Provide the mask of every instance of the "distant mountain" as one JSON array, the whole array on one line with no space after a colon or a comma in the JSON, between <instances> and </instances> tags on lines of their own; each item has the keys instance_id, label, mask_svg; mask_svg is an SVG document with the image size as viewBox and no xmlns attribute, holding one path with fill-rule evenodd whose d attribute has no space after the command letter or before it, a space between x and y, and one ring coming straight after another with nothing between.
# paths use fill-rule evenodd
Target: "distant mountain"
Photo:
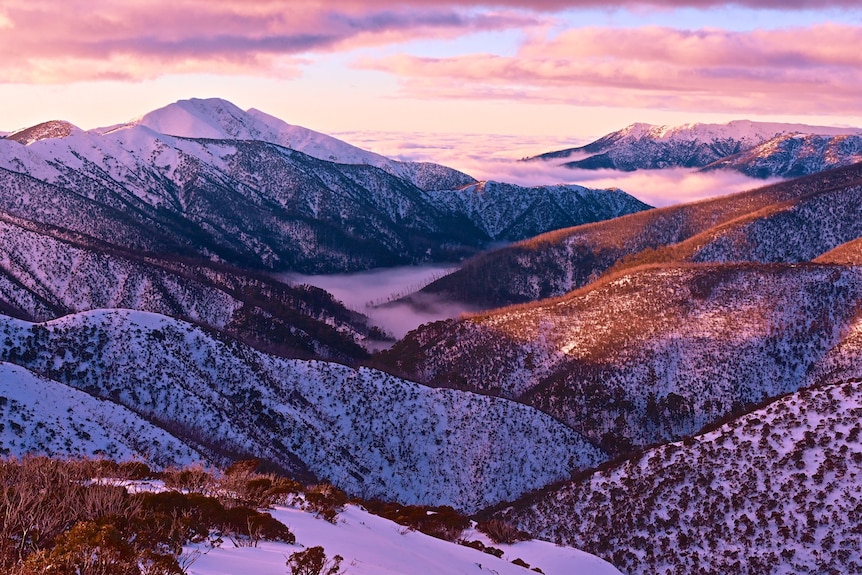
<instances>
[{"instance_id":1,"label":"distant mountain","mask_svg":"<svg viewBox=\"0 0 862 575\"><path fill-rule=\"evenodd\" d=\"M429 285L423 291L487 308L554 297L586 285L610 270L657 262L799 262L808 261L862 234L859 218L862 184L862 163L758 189L699 202L646 211L607 221L550 232L497 250L486 252L466 262L460 270Z\"/></svg>"},{"instance_id":2,"label":"distant mountain","mask_svg":"<svg viewBox=\"0 0 862 575\"><path fill-rule=\"evenodd\" d=\"M509 240L516 230L529 234L572 223L572 217L605 218L646 207L620 192L547 189L545 201L535 197L527 206L520 188L511 188L477 213L445 198L461 196L425 191L475 184L475 180L439 165L397 163L315 132L289 125L258 112L244 112L223 100L192 100L171 105L127 124L86 132L63 122L51 122L20 131L0 141L0 213L86 235L123 248L173 256L195 256L246 268L313 273L340 272L429 261L456 261L501 238L483 232L486 221L497 221ZM320 159L283 146L287 145L345 163ZM182 134L183 138L158 132L152 128ZM574 206L583 196L584 208Z\"/></svg>"},{"instance_id":3,"label":"distant mountain","mask_svg":"<svg viewBox=\"0 0 862 575\"><path fill-rule=\"evenodd\" d=\"M279 359L189 324L160 315L124 310L100 310L67 316L47 323L32 323L0 317L0 361L15 364L53 383L42 383L58 398L67 385L106 402L99 403L70 391L69 409L79 404L86 407L79 413L64 411L61 405L44 409L29 399L0 400L6 424L0 436L8 452L17 455L30 452L82 453L108 434L117 436L111 452L121 456L129 450L146 459L155 444L148 439L171 442L170 435L186 445L171 444L178 460L199 452L211 463L223 464L237 458L258 457L272 467L304 480L326 479L353 494L402 502L452 506L468 512L510 499L603 461L607 456L574 431L533 408L507 400L453 390L433 389L366 368L356 369L333 363ZM64 427L25 435L33 426L18 421L59 421ZM122 443L138 430L144 433L138 446ZM97 437L86 419L91 416L103 433ZM33 377L25 373L19 378L33 388ZM76 442L76 434L90 433L90 440ZM123 421L129 410L139 417ZM153 426L144 428L141 418Z\"/></svg>"},{"instance_id":4,"label":"distant mountain","mask_svg":"<svg viewBox=\"0 0 862 575\"><path fill-rule=\"evenodd\" d=\"M862 295L862 272L858 267L829 265L699 264L636 267L561 297L466 318L422 326L379 357L394 372L430 385L452 387L511 398L544 410L613 453L680 438L746 406L811 384L811 374L858 321Z\"/></svg>"},{"instance_id":5,"label":"distant mountain","mask_svg":"<svg viewBox=\"0 0 862 575\"><path fill-rule=\"evenodd\" d=\"M661 573L732 573L744 575L770 575L808 573L861 573L862 563L858 552L862 517L858 492L858 471L862 456L859 439L862 408L862 384L857 380L834 382L793 393L702 435L652 449L627 460L525 500L502 512L498 516L551 541L574 545L607 559L623 572L633 575Z\"/></svg>"},{"instance_id":6,"label":"distant mountain","mask_svg":"<svg viewBox=\"0 0 862 575\"><path fill-rule=\"evenodd\" d=\"M571 185L542 186L529 188L508 184L489 181L466 186L456 190L439 191L430 193L431 201L442 210L465 215L488 237L494 240L512 241L538 235L545 230L565 228L577 225L611 219L623 215L645 210L651 207L618 189L598 190Z\"/></svg>"},{"instance_id":7,"label":"distant mountain","mask_svg":"<svg viewBox=\"0 0 862 575\"><path fill-rule=\"evenodd\" d=\"M822 127L796 124L765 123L742 120L723 124L688 124L676 127L635 124L607 135L585 146L546 153L528 159L554 162L570 168L585 169L608 169L628 171L677 167L714 169L723 168L733 169L754 177L797 177L859 161L862 147L862 129Z\"/></svg>"},{"instance_id":8,"label":"distant mountain","mask_svg":"<svg viewBox=\"0 0 862 575\"><path fill-rule=\"evenodd\" d=\"M469 176L447 167L429 163L398 162L375 153L366 151L330 136L298 126L292 125L256 109L244 111L228 101L214 98L182 100L146 114L130 123L99 129L99 133L106 134L118 129L134 126L145 126L158 133L187 138L225 140L249 140L269 142L304 153L315 158L337 163L368 165L382 169L392 175L409 181L421 189L450 189L476 182Z\"/></svg>"},{"instance_id":9,"label":"distant mountain","mask_svg":"<svg viewBox=\"0 0 862 575\"><path fill-rule=\"evenodd\" d=\"M719 169L733 169L753 177L766 178L777 176L796 177L819 172L835 167L848 165L862 161L862 134L829 136L805 134L784 134L752 148L718 160L705 167L706 170Z\"/></svg>"}]
</instances>

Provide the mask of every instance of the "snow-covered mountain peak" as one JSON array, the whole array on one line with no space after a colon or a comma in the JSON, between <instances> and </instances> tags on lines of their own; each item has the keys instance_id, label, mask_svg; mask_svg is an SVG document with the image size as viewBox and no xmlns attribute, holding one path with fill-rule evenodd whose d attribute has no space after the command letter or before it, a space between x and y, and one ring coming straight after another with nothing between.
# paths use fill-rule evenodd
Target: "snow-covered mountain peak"
<instances>
[{"instance_id":1,"label":"snow-covered mountain peak","mask_svg":"<svg viewBox=\"0 0 862 575\"><path fill-rule=\"evenodd\" d=\"M66 121L54 120L45 122L20 130L8 134L5 139L15 141L24 145L28 145L41 140L65 138L75 134L84 132L81 129Z\"/></svg>"},{"instance_id":2,"label":"snow-covered mountain peak","mask_svg":"<svg viewBox=\"0 0 862 575\"><path fill-rule=\"evenodd\" d=\"M833 127L786 123L757 122L748 120L735 120L725 124L691 123L674 126L637 123L631 125L618 132L621 139L634 139L647 138L660 141L692 141L708 142L720 139L731 139L741 141L755 141L759 143L784 134L812 134L828 136L857 134L862 133L862 129Z\"/></svg>"},{"instance_id":3,"label":"snow-covered mountain peak","mask_svg":"<svg viewBox=\"0 0 862 575\"><path fill-rule=\"evenodd\" d=\"M230 102L218 98L206 99L181 100L148 113L134 120L128 124L145 126L157 132L175 136L191 138L226 139L259 139L259 133L248 114Z\"/></svg>"}]
</instances>

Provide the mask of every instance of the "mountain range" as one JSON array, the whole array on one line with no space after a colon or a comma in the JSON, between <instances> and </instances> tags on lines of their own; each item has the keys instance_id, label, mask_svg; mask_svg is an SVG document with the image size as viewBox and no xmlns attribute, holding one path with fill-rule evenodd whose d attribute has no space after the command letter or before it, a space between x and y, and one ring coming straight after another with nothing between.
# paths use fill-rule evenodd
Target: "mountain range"
<instances>
[{"instance_id":1,"label":"mountain range","mask_svg":"<svg viewBox=\"0 0 862 575\"><path fill-rule=\"evenodd\" d=\"M174 104L127 123L85 132L66 122L49 122L6 135L0 147L0 454L142 458L158 468L202 462L219 468L239 459L258 458L266 468L308 483L324 480L362 498L454 508L596 554L627 574L684 573L862 573L859 420L862 408L862 163L833 168L813 160L810 175L701 202L651 209L619 190L592 190L575 185L526 188L474 179L444 166L398 162L222 100L189 100ZM371 355L365 344L384 335L321 289L278 282L270 272L342 272L385 265L458 259L473 255L458 269L398 303L459 300L484 311L421 326L386 350ZM694 136L712 143L689 154L711 168L760 146L810 145L834 155L842 131L798 137L796 128L739 122L726 129L701 125L675 131L641 126L591 149L596 153L636 142L668 142L680 152ZM349 508L351 520L375 521ZM452 550L459 564L475 556ZM498 240L515 242L486 252Z\"/></svg>"},{"instance_id":2,"label":"mountain range","mask_svg":"<svg viewBox=\"0 0 862 575\"><path fill-rule=\"evenodd\" d=\"M479 255L464 263L458 271L425 287L424 292L489 308L555 297L584 286L608 273L641 264L665 262L732 262L795 263L808 261L859 236L860 191L862 187L862 165L857 164L748 191L693 203L676 205L629 215L614 220L558 230Z\"/></svg>"},{"instance_id":3,"label":"mountain range","mask_svg":"<svg viewBox=\"0 0 862 575\"><path fill-rule=\"evenodd\" d=\"M129 123L85 132L66 122L48 122L7 135L0 143L0 210L22 219L63 228L125 248L169 255L190 255L252 269L310 273L350 271L426 261L455 261L482 248L487 242L520 239L541 232L645 209L646 205L617 190L592 191L570 186L531 191L512 186L486 199L471 177L446 167L427 163L396 162L318 133L288 124L255 110L244 111L223 99L180 101ZM474 197L465 204L465 186L472 186ZM589 197L584 208L578 207L581 194ZM462 189L449 195L439 190Z\"/></svg>"},{"instance_id":4,"label":"mountain range","mask_svg":"<svg viewBox=\"0 0 862 575\"><path fill-rule=\"evenodd\" d=\"M756 178L797 177L862 161L862 129L813 126L798 124L765 123L740 120L724 124L689 124L678 126L660 126L638 123L607 135L587 145L545 153L526 160L552 162L572 169L633 171L642 169L695 168L706 170L731 169Z\"/></svg>"}]
</instances>

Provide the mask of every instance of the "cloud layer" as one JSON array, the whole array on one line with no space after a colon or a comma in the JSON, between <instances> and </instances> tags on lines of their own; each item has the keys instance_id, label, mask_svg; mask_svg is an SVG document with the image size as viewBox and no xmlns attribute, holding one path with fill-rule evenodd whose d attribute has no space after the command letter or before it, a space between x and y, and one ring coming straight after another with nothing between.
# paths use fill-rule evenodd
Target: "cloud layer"
<instances>
[{"instance_id":1,"label":"cloud layer","mask_svg":"<svg viewBox=\"0 0 862 575\"><path fill-rule=\"evenodd\" d=\"M811 8L856 7L856 0L632 0L608 4L597 0L419 0L408 4L394 0L312 0L306 1L274 0L5 0L0 7L0 82L25 83L60 82L99 79L141 80L171 73L199 72L278 76L296 76L309 54L384 45L422 38L448 38L483 30L522 29L545 23L555 11L580 8L637 9L707 8L728 5L781 10ZM740 87L758 87L775 78L763 74L786 61L792 70L778 79L782 85L809 84L817 78L829 80L823 68L838 65L841 72L857 64L850 53L859 40L856 29L835 27L810 30L792 45L806 47L796 52L781 49L793 34L746 38L714 32L688 33L655 29L632 31L589 29L571 31L549 41L528 42L517 60L486 56L467 56L444 61L406 57L365 64L406 76L413 92L427 92L432 81L446 80L438 93L458 95L457 82L467 80L469 96L524 97L547 88L576 80L579 85L632 88L653 102L662 100L661 90L684 90L685 80L699 80L708 91L728 73ZM845 93L854 86L834 78L826 85ZM740 66L727 64L732 56L742 56L748 79L740 73ZM663 83L647 80L664 66ZM539 57L545 48L551 52L547 61ZM805 64L814 65L814 71L802 69Z\"/></svg>"},{"instance_id":2,"label":"cloud layer","mask_svg":"<svg viewBox=\"0 0 862 575\"><path fill-rule=\"evenodd\" d=\"M577 105L642 107L765 113L774 112L779 103L783 114L811 113L812 109L822 114L859 113L858 95L862 88L862 26L823 24L805 28L735 32L714 29L682 30L661 27L625 28L585 28L569 30L556 36L530 38L513 58L484 53L447 58L427 58L404 55L358 62L358 66L391 72L401 78L406 93L428 97L458 97L536 100Z\"/></svg>"},{"instance_id":3,"label":"cloud layer","mask_svg":"<svg viewBox=\"0 0 862 575\"><path fill-rule=\"evenodd\" d=\"M528 26L539 21L533 16L519 12L494 11L468 12L443 3L426 2L427 7L405 8L402 2L320 2L212 0L166 0L138 1L110 0L70 0L60 3L53 0L6 0L0 8L0 51L4 56L0 65L0 81L19 83L45 83L100 79L141 80L170 73L215 72L221 74L257 74L289 76L296 74L305 54L352 49L425 37L444 38L475 31Z\"/></svg>"}]
</instances>

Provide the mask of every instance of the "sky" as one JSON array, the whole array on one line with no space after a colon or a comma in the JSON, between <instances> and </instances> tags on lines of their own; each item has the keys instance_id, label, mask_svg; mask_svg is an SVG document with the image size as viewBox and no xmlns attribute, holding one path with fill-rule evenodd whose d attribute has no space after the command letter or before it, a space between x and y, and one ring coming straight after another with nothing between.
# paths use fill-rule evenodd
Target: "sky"
<instances>
[{"instance_id":1,"label":"sky","mask_svg":"<svg viewBox=\"0 0 862 575\"><path fill-rule=\"evenodd\" d=\"M507 155L531 155L592 140L636 121L658 124L724 122L739 118L862 127L862 11L857 0L635 0L612 3L595 0L415 0L411 2L381 0L0 0L0 130L10 131L51 119L64 119L86 129L123 122L182 98L220 96L244 108L255 107L292 123L336 135L379 152L419 156L423 147L457 156L467 149L505 147Z\"/></svg>"}]
</instances>

